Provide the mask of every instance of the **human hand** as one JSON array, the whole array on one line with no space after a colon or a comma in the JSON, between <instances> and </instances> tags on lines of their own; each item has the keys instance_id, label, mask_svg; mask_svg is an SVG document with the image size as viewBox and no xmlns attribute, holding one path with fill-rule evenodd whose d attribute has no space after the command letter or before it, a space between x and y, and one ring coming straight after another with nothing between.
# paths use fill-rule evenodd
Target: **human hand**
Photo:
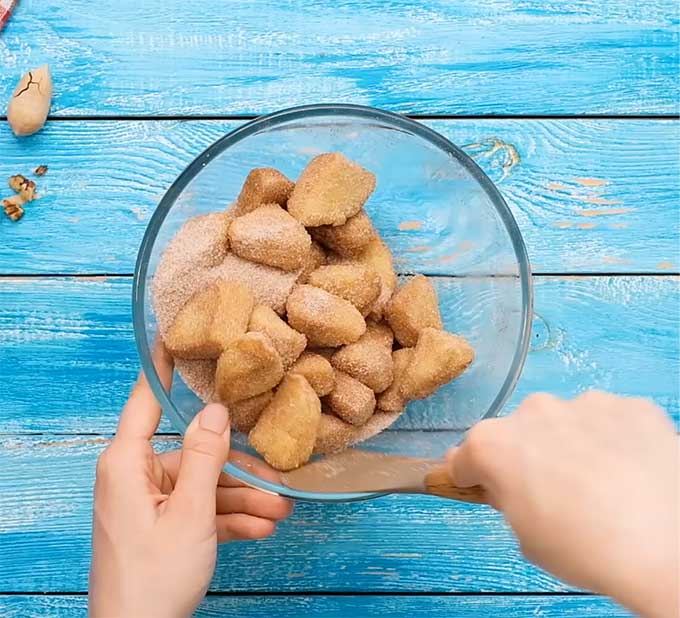
<instances>
[{"instance_id":1,"label":"human hand","mask_svg":"<svg viewBox=\"0 0 680 618\"><path fill-rule=\"evenodd\" d=\"M527 398L510 417L482 421L471 429L462 445L450 451L448 458L452 480L460 487L483 485L492 504L501 511L517 535L525 557L568 582L609 596L644 616L677 617L680 574L678 569L679 527L678 439L672 424L660 408L645 400L619 397L599 392L588 392L569 402L542 393Z\"/></svg>"},{"instance_id":2,"label":"human hand","mask_svg":"<svg viewBox=\"0 0 680 618\"><path fill-rule=\"evenodd\" d=\"M244 486L221 471L227 459L247 466L261 477L278 482L278 474L260 461L241 453L229 453L229 421L226 409L217 404L211 404L198 414L187 429L182 450L156 455L150 443L160 421L161 411L144 376L140 376L121 415L117 435L98 460L95 490L93 528L93 553L90 577L90 615L94 618L113 618L135 616L172 618L190 616L205 594L214 572L218 541L263 538L273 533L276 521L290 515L290 501ZM154 352L154 361L164 385L169 388L172 377L172 360L160 344Z\"/></svg>"}]
</instances>

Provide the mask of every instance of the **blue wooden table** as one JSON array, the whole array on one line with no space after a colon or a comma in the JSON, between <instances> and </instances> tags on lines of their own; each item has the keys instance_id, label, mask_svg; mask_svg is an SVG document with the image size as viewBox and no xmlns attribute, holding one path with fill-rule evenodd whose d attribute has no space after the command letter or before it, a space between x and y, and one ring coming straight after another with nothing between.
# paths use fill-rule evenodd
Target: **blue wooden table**
<instances>
[{"instance_id":1,"label":"blue wooden table","mask_svg":"<svg viewBox=\"0 0 680 618\"><path fill-rule=\"evenodd\" d=\"M131 326L131 273L142 233L163 192L191 159L214 140L255 115L298 104L338 101L368 104L415 116L466 148L498 184L521 226L535 270L536 300L532 345L523 378L506 411L538 388L569 396L591 386L654 399L678 419L680 216L679 17L675 0L447 0L239 0L216 2L157 0L22 0L0 38L0 100L4 105L21 73L49 61L56 85L52 114L44 130L31 138L15 139L4 121L0 127L0 180L47 163L49 173L38 181L41 195L18 224L0 216L0 616L85 616L92 484L95 460L109 438L138 367ZM199 616L628 616L608 600L578 593L524 561L500 516L488 508L417 497L390 497L365 503L328 506L303 503L271 540L223 547L210 595L199 609ZM179 441L165 421L158 436L159 449L174 446Z\"/></svg>"}]
</instances>

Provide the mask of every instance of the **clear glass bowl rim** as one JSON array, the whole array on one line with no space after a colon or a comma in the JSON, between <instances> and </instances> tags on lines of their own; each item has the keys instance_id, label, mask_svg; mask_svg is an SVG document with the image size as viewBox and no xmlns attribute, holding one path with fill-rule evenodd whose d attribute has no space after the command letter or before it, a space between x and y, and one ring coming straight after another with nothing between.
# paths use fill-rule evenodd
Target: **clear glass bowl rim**
<instances>
[{"instance_id":1,"label":"clear glass bowl rim","mask_svg":"<svg viewBox=\"0 0 680 618\"><path fill-rule=\"evenodd\" d=\"M436 131L403 115L365 106L346 104L314 104L284 109L249 121L218 139L193 160L177 178L164 195L149 222L138 253L134 274L132 296L133 323L135 340L143 371L155 396L174 427L184 433L187 425L162 384L155 368L147 341L144 313L148 265L156 236L175 201L189 183L210 161L233 145L255 133L291 121L309 118L341 116L379 122L415 135L434 145L455 159L477 180L491 201L508 231L518 264L522 296L522 308L520 342L516 350L510 370L495 399L480 420L498 415L517 384L528 352L533 312L533 290L530 264L526 248L518 226L505 200L485 172L463 151ZM229 462L224 467L225 472L243 482L264 491L296 499L326 502L346 502L379 497L382 493L325 493L303 492L266 481Z\"/></svg>"}]
</instances>

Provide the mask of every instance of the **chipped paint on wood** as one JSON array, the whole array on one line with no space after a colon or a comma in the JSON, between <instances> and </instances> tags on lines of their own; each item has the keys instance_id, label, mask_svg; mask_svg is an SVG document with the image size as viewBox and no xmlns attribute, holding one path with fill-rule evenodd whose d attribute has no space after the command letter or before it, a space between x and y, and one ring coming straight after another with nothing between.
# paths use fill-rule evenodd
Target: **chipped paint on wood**
<instances>
[{"instance_id":1,"label":"chipped paint on wood","mask_svg":"<svg viewBox=\"0 0 680 618\"><path fill-rule=\"evenodd\" d=\"M598 187L608 185L609 181L603 179L595 178L574 178L573 181L581 185L591 187Z\"/></svg>"},{"instance_id":2,"label":"chipped paint on wood","mask_svg":"<svg viewBox=\"0 0 680 618\"><path fill-rule=\"evenodd\" d=\"M418 220L412 221L403 221L398 224L398 229L403 231L416 230L420 230L423 226L423 222Z\"/></svg>"},{"instance_id":3,"label":"chipped paint on wood","mask_svg":"<svg viewBox=\"0 0 680 618\"><path fill-rule=\"evenodd\" d=\"M577 213L578 215L588 217L609 216L630 213L633 209L631 208L613 208L609 209L588 209L578 210Z\"/></svg>"}]
</instances>

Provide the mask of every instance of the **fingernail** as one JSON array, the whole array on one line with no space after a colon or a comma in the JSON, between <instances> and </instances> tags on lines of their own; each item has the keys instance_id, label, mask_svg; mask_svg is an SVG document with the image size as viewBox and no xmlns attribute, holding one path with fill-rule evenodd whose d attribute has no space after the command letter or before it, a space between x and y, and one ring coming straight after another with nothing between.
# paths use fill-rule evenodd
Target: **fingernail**
<instances>
[{"instance_id":1,"label":"fingernail","mask_svg":"<svg viewBox=\"0 0 680 618\"><path fill-rule=\"evenodd\" d=\"M213 403L206 406L200 413L199 422L201 428L220 434L223 434L227 429L229 422L229 417L227 409L223 406L217 403Z\"/></svg>"}]
</instances>

